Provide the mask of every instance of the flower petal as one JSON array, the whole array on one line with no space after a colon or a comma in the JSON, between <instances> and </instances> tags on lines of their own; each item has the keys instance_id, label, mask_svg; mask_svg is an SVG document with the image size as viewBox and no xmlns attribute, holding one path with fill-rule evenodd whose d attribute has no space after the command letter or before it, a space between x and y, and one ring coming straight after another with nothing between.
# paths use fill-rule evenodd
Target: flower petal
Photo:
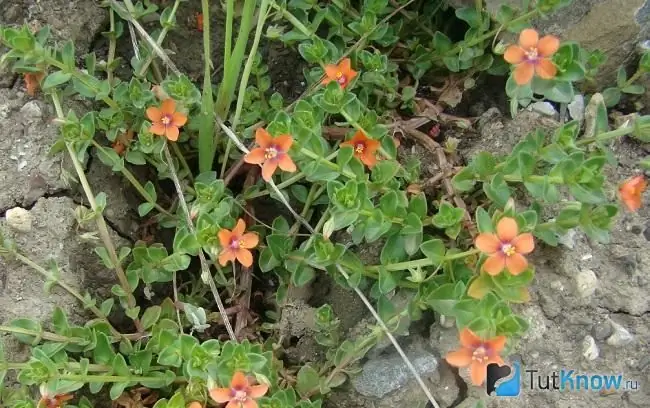
<instances>
[{"instance_id":1,"label":"flower petal","mask_svg":"<svg viewBox=\"0 0 650 408\"><path fill-rule=\"evenodd\" d=\"M232 238L232 233L230 230L226 229L222 229L217 233L219 240L220 244L222 247L226 247L230 245Z\"/></svg>"},{"instance_id":2,"label":"flower petal","mask_svg":"<svg viewBox=\"0 0 650 408\"><path fill-rule=\"evenodd\" d=\"M374 154L364 153L366 152L363 153L358 155L359 159L369 168L372 168L377 162L376 156Z\"/></svg>"},{"instance_id":3,"label":"flower petal","mask_svg":"<svg viewBox=\"0 0 650 408\"><path fill-rule=\"evenodd\" d=\"M269 388L268 385L264 384L258 384L260 385L251 386L248 394L250 398L254 398L255 399L259 398L263 396L267 393Z\"/></svg>"},{"instance_id":4,"label":"flower petal","mask_svg":"<svg viewBox=\"0 0 650 408\"><path fill-rule=\"evenodd\" d=\"M557 69L553 62L548 59L540 59L535 66L535 70L538 76L543 79L551 79L555 77L557 73Z\"/></svg>"},{"instance_id":5,"label":"flower petal","mask_svg":"<svg viewBox=\"0 0 650 408\"><path fill-rule=\"evenodd\" d=\"M369 155L371 153L374 155L379 148L381 143L377 140L371 139L366 139L365 142L366 151Z\"/></svg>"},{"instance_id":6,"label":"flower petal","mask_svg":"<svg viewBox=\"0 0 650 408\"><path fill-rule=\"evenodd\" d=\"M262 167L262 178L267 182L271 180L274 173L278 166L278 165L277 161L274 161L268 160L266 161L265 161Z\"/></svg>"},{"instance_id":7,"label":"flower petal","mask_svg":"<svg viewBox=\"0 0 650 408\"><path fill-rule=\"evenodd\" d=\"M161 110L157 107L151 106L153 107L149 107L146 111L146 115L149 120L153 122L160 122L161 118L162 118L162 114Z\"/></svg>"},{"instance_id":8,"label":"flower petal","mask_svg":"<svg viewBox=\"0 0 650 408\"><path fill-rule=\"evenodd\" d=\"M231 390L230 388L215 388L210 390L209 389L209 394L212 399L216 402L218 403L222 403L229 402L232 397Z\"/></svg>"},{"instance_id":9,"label":"flower petal","mask_svg":"<svg viewBox=\"0 0 650 408\"><path fill-rule=\"evenodd\" d=\"M257 128L256 131L255 136L256 142L259 146L263 148L267 148L271 143L273 138L272 137L264 128Z\"/></svg>"},{"instance_id":10,"label":"flower petal","mask_svg":"<svg viewBox=\"0 0 650 408\"><path fill-rule=\"evenodd\" d=\"M351 62L350 58L343 58L345 59L341 60L338 66L339 69L347 78L350 70L351 72Z\"/></svg>"},{"instance_id":11,"label":"flower petal","mask_svg":"<svg viewBox=\"0 0 650 408\"><path fill-rule=\"evenodd\" d=\"M172 120L171 123L173 126L180 127L184 126L187 122L187 116L182 113L178 112L174 112L172 116Z\"/></svg>"},{"instance_id":12,"label":"flower petal","mask_svg":"<svg viewBox=\"0 0 650 408\"><path fill-rule=\"evenodd\" d=\"M222 266L226 266L228 262L233 262L236 258L236 256L234 252L229 248L228 248L221 251L218 258L219 264Z\"/></svg>"},{"instance_id":13,"label":"flower petal","mask_svg":"<svg viewBox=\"0 0 650 408\"><path fill-rule=\"evenodd\" d=\"M470 374L471 380L474 385L479 386L483 384L485 380L487 372L487 368L486 364L480 363L474 360L470 366Z\"/></svg>"},{"instance_id":14,"label":"flower petal","mask_svg":"<svg viewBox=\"0 0 650 408\"><path fill-rule=\"evenodd\" d=\"M265 149L261 147L259 147L252 150L244 157L244 161L247 163L254 164L261 164L266 160L265 153Z\"/></svg>"},{"instance_id":15,"label":"flower petal","mask_svg":"<svg viewBox=\"0 0 650 408\"><path fill-rule=\"evenodd\" d=\"M473 354L471 350L466 348L462 348L455 351L450 352L445 356L445 360L451 365L455 367L466 367L471 363L472 359L472 354Z\"/></svg>"},{"instance_id":16,"label":"flower petal","mask_svg":"<svg viewBox=\"0 0 650 408\"><path fill-rule=\"evenodd\" d=\"M279 158L278 162L277 160L279 166L283 171L290 172L294 172L298 169L297 168L295 164L289 155L285 154L284 154Z\"/></svg>"},{"instance_id":17,"label":"flower petal","mask_svg":"<svg viewBox=\"0 0 650 408\"><path fill-rule=\"evenodd\" d=\"M547 35L540 39L537 46L538 54L543 57L549 57L556 53L560 46L560 40L556 37L551 35Z\"/></svg>"},{"instance_id":18,"label":"flower petal","mask_svg":"<svg viewBox=\"0 0 650 408\"><path fill-rule=\"evenodd\" d=\"M490 254L497 252L501 246L501 242L498 237L494 234L490 233L482 233L477 236L475 240L475 244L476 248L485 253Z\"/></svg>"},{"instance_id":19,"label":"flower petal","mask_svg":"<svg viewBox=\"0 0 650 408\"><path fill-rule=\"evenodd\" d=\"M245 267L249 267L251 266L253 262L253 258L252 253L248 249L240 248L236 253L236 257L239 262Z\"/></svg>"},{"instance_id":20,"label":"flower petal","mask_svg":"<svg viewBox=\"0 0 650 408\"><path fill-rule=\"evenodd\" d=\"M259 236L258 234L253 232L249 232L242 235L240 239L241 243L240 242L240 247L247 249L251 249L254 248L258 245L259 241Z\"/></svg>"},{"instance_id":21,"label":"flower petal","mask_svg":"<svg viewBox=\"0 0 650 408\"><path fill-rule=\"evenodd\" d=\"M280 135L274 138L272 142L275 145L285 152L289 151L293 143L293 138L289 135L284 134L286 135Z\"/></svg>"},{"instance_id":22,"label":"flower petal","mask_svg":"<svg viewBox=\"0 0 650 408\"><path fill-rule=\"evenodd\" d=\"M238 389L243 388L241 389L248 387L249 383L247 378L243 372L239 371L238 371L234 373L230 383L231 388Z\"/></svg>"},{"instance_id":23,"label":"flower petal","mask_svg":"<svg viewBox=\"0 0 650 408\"><path fill-rule=\"evenodd\" d=\"M467 328L463 328L459 335L459 340L461 345L466 348L472 350L478 347L483 344L483 340L477 336L474 332Z\"/></svg>"},{"instance_id":24,"label":"flower petal","mask_svg":"<svg viewBox=\"0 0 650 408\"><path fill-rule=\"evenodd\" d=\"M249 398L241 404L241 408L259 408L259 407L256 401L250 398Z\"/></svg>"},{"instance_id":25,"label":"flower petal","mask_svg":"<svg viewBox=\"0 0 650 408\"><path fill-rule=\"evenodd\" d=\"M246 224L244 220L240 218L239 218L234 229L232 231L233 236L240 240L242 236L243 236L246 229Z\"/></svg>"},{"instance_id":26,"label":"flower petal","mask_svg":"<svg viewBox=\"0 0 650 408\"><path fill-rule=\"evenodd\" d=\"M512 275L518 275L524 271L528 268L528 263L525 257L518 253L513 254L513 255L506 257L505 261L506 263L506 267Z\"/></svg>"},{"instance_id":27,"label":"flower petal","mask_svg":"<svg viewBox=\"0 0 650 408\"><path fill-rule=\"evenodd\" d=\"M497 336L493 338L484 342L488 347L492 353L496 354L500 354L504 347L506 343L507 338L504 336Z\"/></svg>"},{"instance_id":28,"label":"flower petal","mask_svg":"<svg viewBox=\"0 0 650 408\"><path fill-rule=\"evenodd\" d=\"M516 45L510 45L506 50L504 54L504 60L511 64L518 64L524 61L525 57L525 51L520 46Z\"/></svg>"},{"instance_id":29,"label":"flower petal","mask_svg":"<svg viewBox=\"0 0 650 408\"><path fill-rule=\"evenodd\" d=\"M494 355L489 358L487 362L488 365L494 363L499 364L497 365L502 366L506 365L502 358L498 355Z\"/></svg>"},{"instance_id":30,"label":"flower petal","mask_svg":"<svg viewBox=\"0 0 650 408\"><path fill-rule=\"evenodd\" d=\"M179 136L179 130L177 127L173 126L168 126L166 129L165 133L165 137L170 141L177 141Z\"/></svg>"},{"instance_id":31,"label":"flower petal","mask_svg":"<svg viewBox=\"0 0 650 408\"><path fill-rule=\"evenodd\" d=\"M524 50L528 50L537 46L539 40L539 36L537 31L533 29L525 29L521 31L519 39L519 44Z\"/></svg>"},{"instance_id":32,"label":"flower petal","mask_svg":"<svg viewBox=\"0 0 650 408\"><path fill-rule=\"evenodd\" d=\"M335 80L338 73L341 72L339 66L337 65L331 64L327 64L324 69L327 82L328 83L333 80Z\"/></svg>"},{"instance_id":33,"label":"flower petal","mask_svg":"<svg viewBox=\"0 0 650 408\"><path fill-rule=\"evenodd\" d=\"M239 401L233 400L232 400L224 407L227 408L241 408L241 405Z\"/></svg>"},{"instance_id":34,"label":"flower petal","mask_svg":"<svg viewBox=\"0 0 650 408\"><path fill-rule=\"evenodd\" d=\"M534 249L535 245L534 244L534 239L532 233L522 233L510 242L514 247L517 253L523 254L527 254L531 253Z\"/></svg>"},{"instance_id":35,"label":"flower petal","mask_svg":"<svg viewBox=\"0 0 650 408\"><path fill-rule=\"evenodd\" d=\"M500 273L506 266L506 258L504 254L500 252L497 252L487 258L483 265L483 270L490 275L494 276Z\"/></svg>"},{"instance_id":36,"label":"flower petal","mask_svg":"<svg viewBox=\"0 0 650 408\"><path fill-rule=\"evenodd\" d=\"M149 133L150 131L152 134L161 136L165 135L166 131L166 126L159 122L155 122L149 129Z\"/></svg>"},{"instance_id":37,"label":"flower petal","mask_svg":"<svg viewBox=\"0 0 650 408\"><path fill-rule=\"evenodd\" d=\"M167 99L162 102L160 110L161 110L162 115L171 115L175 112L176 108L176 104L174 100L172 99Z\"/></svg>"},{"instance_id":38,"label":"flower petal","mask_svg":"<svg viewBox=\"0 0 650 408\"><path fill-rule=\"evenodd\" d=\"M504 217L497 223L497 236L502 242L509 243L517 236L518 232L518 227L517 223L515 219L510 217Z\"/></svg>"},{"instance_id":39,"label":"flower petal","mask_svg":"<svg viewBox=\"0 0 650 408\"><path fill-rule=\"evenodd\" d=\"M534 75L535 71L535 66L528 62L523 62L518 64L514 70L513 76L515 81L518 85L525 85L529 83L532 79Z\"/></svg>"}]
</instances>

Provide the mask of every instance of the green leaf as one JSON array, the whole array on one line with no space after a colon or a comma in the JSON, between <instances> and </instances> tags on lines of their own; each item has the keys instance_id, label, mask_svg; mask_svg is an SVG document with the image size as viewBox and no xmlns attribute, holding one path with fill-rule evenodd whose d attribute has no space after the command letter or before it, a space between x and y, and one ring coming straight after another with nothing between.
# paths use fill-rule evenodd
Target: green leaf
<instances>
[{"instance_id":1,"label":"green leaf","mask_svg":"<svg viewBox=\"0 0 650 408\"><path fill-rule=\"evenodd\" d=\"M616 105L620 102L621 96L621 90L617 88L613 88L612 87L605 89L602 93L602 94L606 107L612 107Z\"/></svg>"},{"instance_id":2,"label":"green leaf","mask_svg":"<svg viewBox=\"0 0 650 408\"><path fill-rule=\"evenodd\" d=\"M62 71L56 71L46 77L42 85L43 91L48 91L53 88L60 85L64 84L71 79L71 73L66 73Z\"/></svg>"},{"instance_id":3,"label":"green leaf","mask_svg":"<svg viewBox=\"0 0 650 408\"><path fill-rule=\"evenodd\" d=\"M389 293L397 287L397 281L393 273L389 271L384 268L379 268L379 289L382 294Z\"/></svg>"},{"instance_id":4,"label":"green leaf","mask_svg":"<svg viewBox=\"0 0 650 408\"><path fill-rule=\"evenodd\" d=\"M475 7L466 7L457 9L455 13L458 18L468 23L469 26L474 28L481 26L481 15Z\"/></svg>"},{"instance_id":5,"label":"green leaf","mask_svg":"<svg viewBox=\"0 0 650 408\"><path fill-rule=\"evenodd\" d=\"M292 283L297 287L301 287L305 285L311 281L315 277L315 273L314 269L308 266L304 265L297 268L292 274Z\"/></svg>"},{"instance_id":6,"label":"green leaf","mask_svg":"<svg viewBox=\"0 0 650 408\"><path fill-rule=\"evenodd\" d=\"M645 93L647 91L646 90L644 86L639 84L633 84L628 86L621 88L621 92L629 94L637 95L641 95Z\"/></svg>"},{"instance_id":7,"label":"green leaf","mask_svg":"<svg viewBox=\"0 0 650 408\"><path fill-rule=\"evenodd\" d=\"M452 184L455 190L462 192L466 192L472 190L476 181L473 171L470 167L466 167L454 175L452 179Z\"/></svg>"},{"instance_id":8,"label":"green leaf","mask_svg":"<svg viewBox=\"0 0 650 408\"><path fill-rule=\"evenodd\" d=\"M380 260L381 264L386 265L391 263L395 263L403 261L407 258L407 254L404 247L404 236L397 234L389 236L382 249L380 256Z\"/></svg>"},{"instance_id":9,"label":"green leaf","mask_svg":"<svg viewBox=\"0 0 650 408\"><path fill-rule=\"evenodd\" d=\"M40 337L43 330L39 322L31 319L22 318L12 320L9 324L9 327L34 332ZM36 337L30 334L13 333L14 337L19 341L26 344L32 344L36 339Z\"/></svg>"},{"instance_id":10,"label":"green leaf","mask_svg":"<svg viewBox=\"0 0 650 408\"><path fill-rule=\"evenodd\" d=\"M301 396L306 397L311 396L314 392L319 390L320 378L318 372L313 368L309 365L303 365L299 371L297 377L296 389Z\"/></svg>"},{"instance_id":11,"label":"green leaf","mask_svg":"<svg viewBox=\"0 0 650 408\"><path fill-rule=\"evenodd\" d=\"M414 213L409 213L404 220L404 226L400 232L405 235L418 234L422 233L423 227L422 220Z\"/></svg>"},{"instance_id":12,"label":"green leaf","mask_svg":"<svg viewBox=\"0 0 650 408\"><path fill-rule=\"evenodd\" d=\"M442 229L452 227L460 223L464 217L465 211L461 208L457 208L447 202L443 201L440 206L438 212L432 219L433 225L437 227Z\"/></svg>"},{"instance_id":13,"label":"green leaf","mask_svg":"<svg viewBox=\"0 0 650 408\"><path fill-rule=\"evenodd\" d=\"M476 211L476 215L475 216L478 229L480 233L494 233L494 226L491 218L486 210L482 207L478 207Z\"/></svg>"},{"instance_id":14,"label":"green leaf","mask_svg":"<svg viewBox=\"0 0 650 408\"><path fill-rule=\"evenodd\" d=\"M141 318L141 323L144 329L146 330L153 326L158 320L161 314L161 306L155 305L146 309Z\"/></svg>"},{"instance_id":15,"label":"green leaf","mask_svg":"<svg viewBox=\"0 0 650 408\"><path fill-rule=\"evenodd\" d=\"M441 265L444 260L446 248L442 240L438 239L434 239L421 243L420 249L425 256L431 261L433 265L437 267Z\"/></svg>"}]
</instances>

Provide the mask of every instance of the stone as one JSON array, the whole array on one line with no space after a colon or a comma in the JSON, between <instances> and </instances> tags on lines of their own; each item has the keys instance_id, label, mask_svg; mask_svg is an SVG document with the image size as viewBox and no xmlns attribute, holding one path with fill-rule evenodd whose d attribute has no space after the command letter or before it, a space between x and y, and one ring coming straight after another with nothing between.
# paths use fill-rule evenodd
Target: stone
<instances>
[{"instance_id":1,"label":"stone","mask_svg":"<svg viewBox=\"0 0 650 408\"><path fill-rule=\"evenodd\" d=\"M17 207L7 210L5 216L7 225L12 229L17 231L24 232L28 232L31 230L33 217L29 211L21 207Z\"/></svg>"},{"instance_id":2,"label":"stone","mask_svg":"<svg viewBox=\"0 0 650 408\"><path fill-rule=\"evenodd\" d=\"M600 323L596 324L592 327L591 333L594 339L598 341L603 341L607 338L613 333L613 329L609 321L605 321Z\"/></svg>"},{"instance_id":3,"label":"stone","mask_svg":"<svg viewBox=\"0 0 650 408\"><path fill-rule=\"evenodd\" d=\"M631 343L634 339L633 335L626 329L622 326L612 321L611 320L611 325L613 330L613 334L607 339L606 343L612 346L619 347L627 345Z\"/></svg>"},{"instance_id":4,"label":"stone","mask_svg":"<svg viewBox=\"0 0 650 408\"><path fill-rule=\"evenodd\" d=\"M56 126L44 118L50 115L47 107L36 101L28 101L24 94L8 89L0 89L0 157L0 213L16 206L29 207L40 197L47 194L54 194L66 190L67 186L61 178L62 172L62 155L48 155L49 150L58 138L58 132Z\"/></svg>"},{"instance_id":5,"label":"stone","mask_svg":"<svg viewBox=\"0 0 650 408\"><path fill-rule=\"evenodd\" d=\"M82 238L74 216L76 205L70 198L64 197L40 198L29 212L32 222L32 229L27 232L17 232L8 227L8 220L0 217L0 230L5 238L13 241L18 251L35 263L46 268L51 264L57 264L59 279L82 294L89 292L99 303L111 296L110 287L118 282L113 272L107 269L93 252L97 244L94 240L90 241ZM51 325L50 320L54 309L59 306L67 315L71 323L82 324L90 317L80 303L66 291L55 285L49 293L45 295L43 287L44 278L30 267L15 259L7 260L0 258L0 325L6 325L15 318L29 318L38 321L48 330ZM19 362L29 358L29 348L19 345L12 336L0 336L0 341L5 343L7 360ZM117 248L127 245L113 230L109 232Z\"/></svg>"},{"instance_id":6,"label":"stone","mask_svg":"<svg viewBox=\"0 0 650 408\"><path fill-rule=\"evenodd\" d=\"M594 338L588 335L583 339L582 346L582 355L589 361L596 360L599 356L599 349Z\"/></svg>"},{"instance_id":7,"label":"stone","mask_svg":"<svg viewBox=\"0 0 650 408\"><path fill-rule=\"evenodd\" d=\"M540 102L535 102L530 105L527 109L529 109L533 111L552 118L557 119L559 118L559 114L551 102L539 101Z\"/></svg>"},{"instance_id":8,"label":"stone","mask_svg":"<svg viewBox=\"0 0 650 408\"><path fill-rule=\"evenodd\" d=\"M387 356L380 356L374 359L370 359L363 365L362 372L357 376L352 379L352 384L356 391L367 397L381 398L395 391L404 386L413 379L413 375L397 352L394 352ZM438 366L438 359L432 354L423 350L412 350L407 352L407 356L414 366L417 372L422 376L426 376L435 373Z\"/></svg>"},{"instance_id":9,"label":"stone","mask_svg":"<svg viewBox=\"0 0 650 408\"><path fill-rule=\"evenodd\" d=\"M587 269L580 271L576 276L576 288L579 294L583 298L585 298L593 295L598 287L598 279L593 270Z\"/></svg>"},{"instance_id":10,"label":"stone","mask_svg":"<svg viewBox=\"0 0 650 408\"><path fill-rule=\"evenodd\" d=\"M575 120L582 121L584 120L585 108L585 100L583 95L579 94L574 96L574 100L567 105L570 117Z\"/></svg>"},{"instance_id":11,"label":"stone","mask_svg":"<svg viewBox=\"0 0 650 408\"><path fill-rule=\"evenodd\" d=\"M31 28L38 28L50 25L54 39L62 40L73 40L76 46L77 55L82 55L88 52L96 34L101 31L107 17L106 9L101 7L93 0L51 0L45 1L23 0L14 0L0 3L0 25L7 25L11 24L18 25L28 24Z\"/></svg>"}]
</instances>

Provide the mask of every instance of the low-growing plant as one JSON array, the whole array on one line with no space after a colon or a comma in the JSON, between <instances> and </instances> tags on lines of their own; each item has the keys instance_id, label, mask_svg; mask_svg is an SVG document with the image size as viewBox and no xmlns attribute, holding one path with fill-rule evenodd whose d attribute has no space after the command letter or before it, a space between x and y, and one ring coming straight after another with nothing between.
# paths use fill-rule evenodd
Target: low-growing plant
<instances>
[{"instance_id":1,"label":"low-growing plant","mask_svg":"<svg viewBox=\"0 0 650 408\"><path fill-rule=\"evenodd\" d=\"M442 146L432 136L443 126L468 127L470 121L443 112L452 102L448 90L469 90L478 75L508 75L505 87L513 114L536 99L566 104L574 99L576 86L592 80L603 55L530 29L531 20L567 5L570 1L531 1L523 10L503 5L493 17L476 1L476 7L449 9L445 1L365 0L355 7L345 0L225 1L225 41L222 78L214 91L210 2L203 0L200 20L205 58L202 88L177 69L162 47L166 36L173 32L180 0L162 11L148 3L105 1L110 18L109 53L102 61L93 52L78 59L73 42L52 41L47 26L34 33L27 27L0 27L0 42L10 50L1 59L24 76L30 93L40 91L52 100L61 134L51 154L67 152L90 207L76 210L78 223L95 223L102 245L95 250L98 257L118 278L109 298L99 300L59 279L56 266L47 268L32 261L5 236L0 243L4 258L29 265L44 278L48 290L58 284L95 316L82 324L70 321L61 307L55 310L50 325L23 317L0 328L32 348L29 362L6 361L0 353L0 381L8 371L16 371L19 383L40 388L40 402L21 390L4 392L3 403L16 407L93 407L92 395L103 392L123 407L136 400L158 408L228 404L227 408L256 407L320 407L324 396L358 372L358 362L385 335L410 364L393 336L406 333L410 323L431 312L456 320L462 348L446 357L451 365L463 367L480 358L481 365L472 364L471 382L481 385L489 362L504 363L499 354L511 351L530 324L517 313L516 304L528 302L535 271L530 254L543 243L554 246L567 231L578 227L592 239L605 243L618 208L602 170L616 161L608 144L624 136L650 141L650 117L633 114L623 126L611 130L606 105L612 105L614 91L590 95L584 124L569 121L548 135L540 130L529 134L505 155L480 152L464 167L454 168L446 161L453 144ZM358 294L377 322L361 335L347 339L329 305L315 311L316 339L326 358L298 367L284 364L277 318L292 288L308 285L321 273ZM173 245L142 241L117 249L102 214L112 199L89 184L83 168L91 154L124 177L142 198L137 214L174 233ZM306 92L288 104L272 87L272 77L259 49L263 37L297 49L305 62ZM279 283L275 291L276 310L267 311L265 323L248 329L252 274L266 274ZM404 157L398 136L421 144L442 169L433 179L423 181L418 160ZM130 78L117 76L116 43L127 25L137 37ZM621 197L630 210L638 210L646 182L640 175L620 187ZM632 78L619 73L618 93L636 94L634 81L647 71L647 54ZM358 249L377 241L383 246L376 264L364 264ZM157 305L146 301L140 291L171 286L172 295ZM65 101L74 96L96 103L86 114L64 109ZM159 10L161 30L150 36L138 20ZM434 103L419 91L432 78L445 84ZM136 165L154 168L157 179L144 182L131 171ZM493 40L504 30L517 34L520 40L508 47ZM254 215L259 206L272 206L273 219L268 226ZM176 197L166 200L160 180L170 180ZM434 407L435 397L410 366ZM118 325L113 317L122 312L131 320ZM396 292L406 294L406 304L397 304ZM240 31L233 40L236 17Z\"/></svg>"}]
</instances>

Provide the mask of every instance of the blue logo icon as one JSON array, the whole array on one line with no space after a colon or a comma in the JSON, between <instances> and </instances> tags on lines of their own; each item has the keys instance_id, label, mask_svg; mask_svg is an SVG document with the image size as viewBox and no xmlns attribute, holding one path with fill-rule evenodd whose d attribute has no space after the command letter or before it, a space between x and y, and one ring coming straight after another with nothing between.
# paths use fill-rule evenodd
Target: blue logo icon
<instances>
[{"instance_id":1,"label":"blue logo icon","mask_svg":"<svg viewBox=\"0 0 650 408\"><path fill-rule=\"evenodd\" d=\"M498 364L492 364L488 365L487 378L488 395L490 395L492 390L496 390L496 396L503 397L516 397L520 395L521 389L521 363L518 361L513 361L512 368L507 366L498 366Z\"/></svg>"}]
</instances>

